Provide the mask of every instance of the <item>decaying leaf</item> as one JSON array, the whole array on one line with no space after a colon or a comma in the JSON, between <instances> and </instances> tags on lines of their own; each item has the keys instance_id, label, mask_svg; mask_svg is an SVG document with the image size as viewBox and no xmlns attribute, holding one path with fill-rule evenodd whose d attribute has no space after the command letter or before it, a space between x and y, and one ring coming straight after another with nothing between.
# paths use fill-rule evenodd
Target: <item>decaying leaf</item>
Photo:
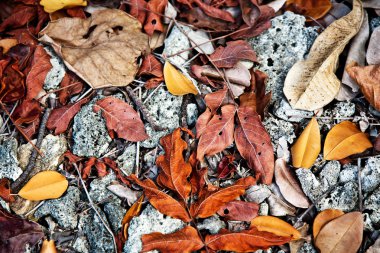
<instances>
[{"instance_id":1,"label":"decaying leaf","mask_svg":"<svg viewBox=\"0 0 380 253\"><path fill-rule=\"evenodd\" d=\"M330 0L287 0L286 6L286 10L292 11L299 14L306 16L307 20L309 21L313 20L310 18L317 19L321 18L328 13L332 6Z\"/></svg>"},{"instance_id":2,"label":"decaying leaf","mask_svg":"<svg viewBox=\"0 0 380 253\"><path fill-rule=\"evenodd\" d=\"M12 202L14 201L14 197L11 195L10 188L10 182L8 178L4 178L0 179L0 198L6 201L7 202Z\"/></svg>"},{"instance_id":3,"label":"decaying leaf","mask_svg":"<svg viewBox=\"0 0 380 253\"><path fill-rule=\"evenodd\" d=\"M292 146L291 151L292 156L293 166L297 168L309 168L313 165L319 154L321 150L321 139L319 126L317 120L313 117L302 133L299 137L294 145Z\"/></svg>"},{"instance_id":4,"label":"decaying leaf","mask_svg":"<svg viewBox=\"0 0 380 253\"><path fill-rule=\"evenodd\" d=\"M365 133L363 133L358 129L354 123L348 121L344 121L334 126L328 133L324 145L324 159L329 160L339 160L347 157L351 155L360 153L373 146Z\"/></svg>"},{"instance_id":5,"label":"decaying leaf","mask_svg":"<svg viewBox=\"0 0 380 253\"><path fill-rule=\"evenodd\" d=\"M228 220L241 221L250 221L256 217L258 216L259 207L261 207L256 203L248 202L236 200L235 200L228 203L220 208L217 213L221 216Z\"/></svg>"},{"instance_id":6,"label":"decaying leaf","mask_svg":"<svg viewBox=\"0 0 380 253\"><path fill-rule=\"evenodd\" d=\"M57 251L54 240L49 240L45 239L42 244L41 248L40 253L57 253Z\"/></svg>"},{"instance_id":7,"label":"decaying leaf","mask_svg":"<svg viewBox=\"0 0 380 253\"><path fill-rule=\"evenodd\" d=\"M363 218L361 212L352 212L341 216L333 220L328 223L322 228L315 241L315 244L319 250L323 253L356 253L360 246L362 241L363 235Z\"/></svg>"},{"instance_id":8,"label":"decaying leaf","mask_svg":"<svg viewBox=\"0 0 380 253\"><path fill-rule=\"evenodd\" d=\"M55 171L43 171L38 173L30 179L24 187L19 191L18 195L25 199L29 200L40 201L38 200L54 199L59 198L66 190L68 186L68 182L66 178L61 174Z\"/></svg>"},{"instance_id":9,"label":"decaying leaf","mask_svg":"<svg viewBox=\"0 0 380 253\"><path fill-rule=\"evenodd\" d=\"M2 76L0 90L0 101L5 103L17 101L25 96L25 90L26 90L24 77L23 73L19 69L18 64L9 64L9 60L0 60L0 73Z\"/></svg>"},{"instance_id":10,"label":"decaying leaf","mask_svg":"<svg viewBox=\"0 0 380 253\"><path fill-rule=\"evenodd\" d=\"M158 77L162 77L163 75L163 67L161 62L157 60L155 56L152 54L150 54L146 56L143 61L137 74L138 75L152 75Z\"/></svg>"},{"instance_id":11,"label":"decaying leaf","mask_svg":"<svg viewBox=\"0 0 380 253\"><path fill-rule=\"evenodd\" d=\"M198 92L195 86L192 81L180 72L171 64L167 61L164 66L164 76L165 82L169 92L174 95L183 95L191 93L196 95Z\"/></svg>"},{"instance_id":12,"label":"decaying leaf","mask_svg":"<svg viewBox=\"0 0 380 253\"><path fill-rule=\"evenodd\" d=\"M313 235L316 239L321 229L327 224L331 221L345 214L344 213L344 212L338 209L328 209L319 213L315 218L313 224Z\"/></svg>"},{"instance_id":13,"label":"decaying leaf","mask_svg":"<svg viewBox=\"0 0 380 253\"><path fill-rule=\"evenodd\" d=\"M258 231L263 231L272 233L278 236L291 238L291 240L296 240L300 239L301 235L299 231L297 230L292 226L286 222L278 218L271 216L258 216L251 221L251 228L253 227L257 228Z\"/></svg>"},{"instance_id":14,"label":"decaying leaf","mask_svg":"<svg viewBox=\"0 0 380 253\"><path fill-rule=\"evenodd\" d=\"M302 190L298 182L295 177L292 173L287 165L285 160L281 158L276 160L275 167L275 180L283 196L288 202L297 207L304 208L309 208L309 201L308 199Z\"/></svg>"},{"instance_id":15,"label":"decaying leaf","mask_svg":"<svg viewBox=\"0 0 380 253\"><path fill-rule=\"evenodd\" d=\"M40 3L44 8L44 11L48 13L52 13L61 9L66 8L71 8L77 6L87 6L87 1L85 0L58 0L60 1L54 0L41 0Z\"/></svg>"},{"instance_id":16,"label":"decaying leaf","mask_svg":"<svg viewBox=\"0 0 380 253\"><path fill-rule=\"evenodd\" d=\"M95 89L113 86L125 86L132 82L138 69L136 62L136 58L140 56L142 52L148 53L150 49L148 43L148 36L141 32L141 24L135 19L123 11L116 9L104 9L96 11L88 19L70 18L63 18L50 22L47 26L41 33L40 41L52 45L57 54L62 57L67 67L75 73Z\"/></svg>"},{"instance_id":17,"label":"decaying leaf","mask_svg":"<svg viewBox=\"0 0 380 253\"><path fill-rule=\"evenodd\" d=\"M334 73L336 69L339 56L352 37L358 32L363 20L363 8L360 0L354 0L353 9L349 14L331 24L318 36L309 52L308 58L297 62L289 71L285 80L284 87L284 93L293 108L312 111L323 107L333 100L340 88L340 81Z\"/></svg>"}]
</instances>

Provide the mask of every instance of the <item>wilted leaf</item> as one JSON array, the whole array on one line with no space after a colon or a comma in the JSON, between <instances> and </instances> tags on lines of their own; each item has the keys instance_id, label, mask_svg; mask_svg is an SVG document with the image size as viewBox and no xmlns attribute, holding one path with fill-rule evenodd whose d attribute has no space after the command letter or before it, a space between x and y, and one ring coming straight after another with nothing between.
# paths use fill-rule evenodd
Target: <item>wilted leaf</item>
<instances>
[{"instance_id":1,"label":"wilted leaf","mask_svg":"<svg viewBox=\"0 0 380 253\"><path fill-rule=\"evenodd\" d=\"M234 159L234 156L232 155L227 155L226 157L225 155L219 163L217 168L218 178L220 179L224 179L231 174L236 171L236 167L233 163Z\"/></svg>"},{"instance_id":2,"label":"wilted leaf","mask_svg":"<svg viewBox=\"0 0 380 253\"><path fill-rule=\"evenodd\" d=\"M61 9L66 8L71 8L77 6L87 6L87 1L85 0L41 0L40 3L44 8L44 11L48 13L52 13Z\"/></svg>"},{"instance_id":3,"label":"wilted leaf","mask_svg":"<svg viewBox=\"0 0 380 253\"><path fill-rule=\"evenodd\" d=\"M367 136L358 129L354 123L348 121L344 121L334 126L328 133L324 145L324 159L329 160L339 160L347 157L351 155L361 153L367 149L373 147Z\"/></svg>"},{"instance_id":4,"label":"wilted leaf","mask_svg":"<svg viewBox=\"0 0 380 253\"><path fill-rule=\"evenodd\" d=\"M6 201L7 202L12 202L14 201L14 197L11 195L10 188L10 182L8 178L4 178L0 179L0 198Z\"/></svg>"},{"instance_id":5,"label":"wilted leaf","mask_svg":"<svg viewBox=\"0 0 380 253\"><path fill-rule=\"evenodd\" d=\"M262 183L269 184L272 182L274 167L274 156L273 149L269 135L262 124L259 115L251 108L246 106L244 107L240 107L237 112L238 120L238 124L235 130L234 137L235 135L235 142L238 150L241 155L247 162L250 168L255 171L257 177L261 179Z\"/></svg>"},{"instance_id":6,"label":"wilted leaf","mask_svg":"<svg viewBox=\"0 0 380 253\"><path fill-rule=\"evenodd\" d=\"M57 253L57 251L54 240L49 240L45 239L42 244L41 248L40 253Z\"/></svg>"},{"instance_id":7,"label":"wilted leaf","mask_svg":"<svg viewBox=\"0 0 380 253\"><path fill-rule=\"evenodd\" d=\"M18 195L25 199L29 200L40 201L38 200L54 199L59 198L66 190L68 186L68 182L66 178L61 174L55 171L42 171L33 176L19 192Z\"/></svg>"},{"instance_id":8,"label":"wilted leaf","mask_svg":"<svg viewBox=\"0 0 380 253\"><path fill-rule=\"evenodd\" d=\"M22 72L19 69L16 63L14 64L8 64L7 60L0 60L0 73L2 77L1 81L0 94L0 101L5 103L17 101L25 96L25 92L26 90L24 76Z\"/></svg>"},{"instance_id":9,"label":"wilted leaf","mask_svg":"<svg viewBox=\"0 0 380 253\"><path fill-rule=\"evenodd\" d=\"M204 245L198 234L197 230L191 226L187 226L182 229L173 233L169 234L163 234L159 232L155 232L150 234L143 235L142 238L143 247L142 252L150 251L155 249L162 253L183 252L194 252L204 247Z\"/></svg>"},{"instance_id":10,"label":"wilted leaf","mask_svg":"<svg viewBox=\"0 0 380 253\"><path fill-rule=\"evenodd\" d=\"M313 234L314 238L317 238L317 236L322 228L331 221L345 214L344 213L344 212L338 209L328 209L319 213L315 218L313 224Z\"/></svg>"},{"instance_id":11,"label":"wilted leaf","mask_svg":"<svg viewBox=\"0 0 380 253\"><path fill-rule=\"evenodd\" d=\"M136 18L143 26L147 13L146 12L146 7L147 3L143 0L131 0L130 3L130 9L129 14Z\"/></svg>"},{"instance_id":12,"label":"wilted leaf","mask_svg":"<svg viewBox=\"0 0 380 253\"><path fill-rule=\"evenodd\" d=\"M116 9L105 9L96 11L88 19L70 18L63 18L50 22L47 26L40 34L43 35L40 40L45 43L51 44L58 55L62 57L67 67L75 73L95 89L113 86L125 86L132 82L138 69L136 62L136 58L140 56L142 52L149 52L148 36L141 32L141 24L136 20L123 11Z\"/></svg>"},{"instance_id":13,"label":"wilted leaf","mask_svg":"<svg viewBox=\"0 0 380 253\"><path fill-rule=\"evenodd\" d=\"M287 215L294 216L296 213L296 208L292 205L285 201L285 199L275 194L271 193L267 200L267 202L269 206L269 214L273 216L283 216Z\"/></svg>"},{"instance_id":14,"label":"wilted leaf","mask_svg":"<svg viewBox=\"0 0 380 253\"><path fill-rule=\"evenodd\" d=\"M301 235L299 231L294 228L293 226L282 220L278 218L271 216L261 216L254 218L251 222L251 228L253 227L257 228L258 231L263 231L272 233L278 236L287 237L291 238L291 240L296 240L300 239Z\"/></svg>"},{"instance_id":15,"label":"wilted leaf","mask_svg":"<svg viewBox=\"0 0 380 253\"><path fill-rule=\"evenodd\" d=\"M205 14L213 18L220 19L229 22L235 22L235 20L231 14L230 12L220 9L214 7L207 4L200 0L193 0L189 2L191 2L195 3Z\"/></svg>"},{"instance_id":16,"label":"wilted leaf","mask_svg":"<svg viewBox=\"0 0 380 253\"><path fill-rule=\"evenodd\" d=\"M221 31L225 30L230 29L231 26L235 25L220 19L216 19L206 15L199 7L196 7L186 12L182 12L181 11L180 16L186 19L191 24L199 28L203 28L212 29L217 31Z\"/></svg>"},{"instance_id":17,"label":"wilted leaf","mask_svg":"<svg viewBox=\"0 0 380 253\"><path fill-rule=\"evenodd\" d=\"M40 115L42 111L42 109L40 105L40 103L35 100L23 100L22 103L17 106L12 115L13 120L16 125L28 124L34 122Z\"/></svg>"},{"instance_id":18,"label":"wilted leaf","mask_svg":"<svg viewBox=\"0 0 380 253\"><path fill-rule=\"evenodd\" d=\"M242 201L238 200L234 200L234 201L229 202L220 208L217 212L218 214L228 220L241 221L250 221L254 218L258 216L259 206L260 208L259 204L255 203Z\"/></svg>"},{"instance_id":19,"label":"wilted leaf","mask_svg":"<svg viewBox=\"0 0 380 253\"><path fill-rule=\"evenodd\" d=\"M77 78L73 73L67 72L66 72L60 84L61 89L58 94L59 98L59 102L64 106L67 102L70 96L77 94L81 92L83 88L83 84L82 81Z\"/></svg>"},{"instance_id":20,"label":"wilted leaf","mask_svg":"<svg viewBox=\"0 0 380 253\"><path fill-rule=\"evenodd\" d=\"M309 168L313 165L321 150L321 139L319 126L317 120L313 117L308 124L291 149L292 156L293 166L297 168Z\"/></svg>"},{"instance_id":21,"label":"wilted leaf","mask_svg":"<svg viewBox=\"0 0 380 253\"><path fill-rule=\"evenodd\" d=\"M164 66L164 76L165 82L169 92L174 95L184 95L190 93L194 94L198 94L198 92L195 86L192 81L180 72L171 64L167 61Z\"/></svg>"},{"instance_id":22,"label":"wilted leaf","mask_svg":"<svg viewBox=\"0 0 380 253\"><path fill-rule=\"evenodd\" d=\"M126 140L135 142L144 140L150 137L146 134L144 125L142 121L136 111L127 103L117 98L113 97L107 97L98 101L97 101L93 108L95 112L102 111L102 114L106 121L107 128L116 132L119 138L122 138Z\"/></svg>"},{"instance_id":23,"label":"wilted leaf","mask_svg":"<svg viewBox=\"0 0 380 253\"><path fill-rule=\"evenodd\" d=\"M306 197L294 175L290 170L287 165L285 160L281 158L276 160L275 167L275 180L277 185L278 185L282 195L288 202L297 207L304 208L309 208L309 201L307 197Z\"/></svg>"},{"instance_id":24,"label":"wilted leaf","mask_svg":"<svg viewBox=\"0 0 380 253\"><path fill-rule=\"evenodd\" d=\"M314 20L321 18L328 13L332 6L330 0L287 0L286 6L286 10L290 11L306 16L307 20L310 21Z\"/></svg>"},{"instance_id":25,"label":"wilted leaf","mask_svg":"<svg viewBox=\"0 0 380 253\"><path fill-rule=\"evenodd\" d=\"M363 20L363 10L361 1L354 0L353 10L347 15L331 24L318 36L309 52L308 58L297 62L289 71L285 80L284 87L284 93L293 108L312 111L321 108L333 100L339 90L341 82L334 73L337 67L339 56L352 37L358 32Z\"/></svg>"},{"instance_id":26,"label":"wilted leaf","mask_svg":"<svg viewBox=\"0 0 380 253\"><path fill-rule=\"evenodd\" d=\"M152 75L158 77L162 77L163 75L163 67L161 62L156 59L153 54L149 54L148 56L144 57L144 59L137 74L138 75Z\"/></svg>"},{"instance_id":27,"label":"wilted leaf","mask_svg":"<svg viewBox=\"0 0 380 253\"><path fill-rule=\"evenodd\" d=\"M2 49L2 53L5 54L9 51L9 49L18 44L18 41L15 39L11 38L7 38L5 39L1 39L0 42L0 46Z\"/></svg>"},{"instance_id":28,"label":"wilted leaf","mask_svg":"<svg viewBox=\"0 0 380 253\"><path fill-rule=\"evenodd\" d=\"M361 245L363 234L363 218L361 212L352 212L341 216L333 220L328 223L322 228L315 241L315 244L320 251L324 253L356 253Z\"/></svg>"}]
</instances>

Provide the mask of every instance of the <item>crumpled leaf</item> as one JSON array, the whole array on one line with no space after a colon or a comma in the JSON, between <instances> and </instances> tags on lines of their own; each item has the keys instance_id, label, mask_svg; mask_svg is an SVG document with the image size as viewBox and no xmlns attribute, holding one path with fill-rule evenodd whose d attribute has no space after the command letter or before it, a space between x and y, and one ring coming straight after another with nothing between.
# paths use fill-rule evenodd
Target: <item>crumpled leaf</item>
<instances>
[{"instance_id":1,"label":"crumpled leaf","mask_svg":"<svg viewBox=\"0 0 380 253\"><path fill-rule=\"evenodd\" d=\"M331 221L345 214L344 213L344 212L338 209L328 209L319 213L315 218L313 224L313 237L316 239L321 229L327 224Z\"/></svg>"},{"instance_id":2,"label":"crumpled leaf","mask_svg":"<svg viewBox=\"0 0 380 253\"><path fill-rule=\"evenodd\" d=\"M253 227L257 228L258 231L263 231L272 233L278 236L287 237L291 238L291 240L296 240L300 239L301 235L299 231L294 228L293 226L286 222L276 217L270 216L258 216L251 221L251 228Z\"/></svg>"},{"instance_id":3,"label":"crumpled leaf","mask_svg":"<svg viewBox=\"0 0 380 253\"><path fill-rule=\"evenodd\" d=\"M118 137L130 141L136 142L145 140L150 137L146 133L144 125L138 114L129 104L125 102L120 99L113 97L107 97L98 101L97 101L93 108L94 112L102 111L102 114L106 121L107 129L115 131L118 135Z\"/></svg>"},{"instance_id":4,"label":"crumpled leaf","mask_svg":"<svg viewBox=\"0 0 380 253\"><path fill-rule=\"evenodd\" d=\"M321 139L319 126L317 120L313 117L303 131L291 149L292 156L293 166L297 168L309 168L313 165L319 154L321 150Z\"/></svg>"},{"instance_id":5,"label":"crumpled leaf","mask_svg":"<svg viewBox=\"0 0 380 253\"><path fill-rule=\"evenodd\" d=\"M139 215L140 215L143 202L144 202L144 195L141 195L128 210L124 216L122 222L122 239L124 243L127 240L128 236L128 230L130 222L132 219L133 218Z\"/></svg>"},{"instance_id":6,"label":"crumpled leaf","mask_svg":"<svg viewBox=\"0 0 380 253\"><path fill-rule=\"evenodd\" d=\"M43 171L38 173L29 180L26 184L18 193L18 195L25 199L30 200L36 201L59 198L66 190L68 186L68 182L66 178L61 174L55 171Z\"/></svg>"},{"instance_id":7,"label":"crumpled leaf","mask_svg":"<svg viewBox=\"0 0 380 253\"><path fill-rule=\"evenodd\" d=\"M254 218L258 216L259 206L260 208L259 204L255 203L237 200L236 200L229 202L220 208L217 213L221 216L228 220L241 221L250 221Z\"/></svg>"},{"instance_id":8,"label":"crumpled leaf","mask_svg":"<svg viewBox=\"0 0 380 253\"><path fill-rule=\"evenodd\" d=\"M349 14L331 24L318 36L313 45L306 60L299 61L291 68L286 77L284 85L284 93L293 108L312 111L323 107L333 100L340 88L340 81L334 73L336 69L339 56L352 37L358 32L363 20L363 10L361 1L354 0L353 9Z\"/></svg>"},{"instance_id":9,"label":"crumpled leaf","mask_svg":"<svg viewBox=\"0 0 380 253\"><path fill-rule=\"evenodd\" d=\"M44 8L44 11L48 13L52 13L61 9L66 8L70 8L78 6L87 6L87 1L85 0L41 0L40 3Z\"/></svg>"},{"instance_id":10,"label":"crumpled leaf","mask_svg":"<svg viewBox=\"0 0 380 253\"><path fill-rule=\"evenodd\" d=\"M332 128L328 133L325 140L323 154L324 152L324 160L339 160L347 157L351 155L360 153L373 146L365 133L363 133L358 129L354 123L347 121L343 121Z\"/></svg>"},{"instance_id":11,"label":"crumpled leaf","mask_svg":"<svg viewBox=\"0 0 380 253\"><path fill-rule=\"evenodd\" d=\"M116 9L105 9L96 11L88 19L68 18L63 18L50 22L47 26L40 34L41 36L40 41L52 45L57 54L63 58L66 66L95 89L113 86L125 86L132 82L138 69L136 58L140 56L142 52L149 53L148 36L141 32L141 24L135 19L123 11Z\"/></svg>"},{"instance_id":12,"label":"crumpled leaf","mask_svg":"<svg viewBox=\"0 0 380 253\"><path fill-rule=\"evenodd\" d=\"M328 13L332 6L331 1L329 0L287 0L286 6L286 10L294 12L298 14L304 15L307 19L307 21L312 21L313 19L317 19L321 18Z\"/></svg>"},{"instance_id":13,"label":"crumpled leaf","mask_svg":"<svg viewBox=\"0 0 380 253\"><path fill-rule=\"evenodd\" d=\"M191 226L187 226L182 229L173 233L167 234L163 234L159 232L155 232L150 234L146 234L142 236L142 240L143 246L142 252L147 252L153 250L158 250L162 253L169 253L181 251L182 252L194 252L204 247L204 245L198 234L197 230Z\"/></svg>"},{"instance_id":14,"label":"crumpled leaf","mask_svg":"<svg viewBox=\"0 0 380 253\"><path fill-rule=\"evenodd\" d=\"M143 61L137 74L138 75L152 75L158 77L162 77L163 75L163 66L161 62L157 60L155 56L152 54L150 54L146 56Z\"/></svg>"},{"instance_id":15,"label":"crumpled leaf","mask_svg":"<svg viewBox=\"0 0 380 253\"><path fill-rule=\"evenodd\" d=\"M164 66L164 76L165 82L169 92L174 95L183 95L191 93L195 95L199 93L192 81L180 72L171 64L167 61Z\"/></svg>"},{"instance_id":16,"label":"crumpled leaf","mask_svg":"<svg viewBox=\"0 0 380 253\"><path fill-rule=\"evenodd\" d=\"M315 245L321 252L326 253L356 253L358 250L361 244L363 236L363 218L361 212L352 212L341 216L333 220L328 223L322 228L315 241Z\"/></svg>"}]
</instances>

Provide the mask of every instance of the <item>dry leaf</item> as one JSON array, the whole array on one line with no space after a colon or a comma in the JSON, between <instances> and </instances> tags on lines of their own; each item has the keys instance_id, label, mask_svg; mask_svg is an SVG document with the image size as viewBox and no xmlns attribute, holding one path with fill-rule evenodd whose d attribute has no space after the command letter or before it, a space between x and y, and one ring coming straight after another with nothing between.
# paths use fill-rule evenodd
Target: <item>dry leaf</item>
<instances>
[{"instance_id":1,"label":"dry leaf","mask_svg":"<svg viewBox=\"0 0 380 253\"><path fill-rule=\"evenodd\" d=\"M141 196L141 192L133 190L132 189L121 184L117 182L108 186L107 185L107 190L111 191L114 194L120 198L126 200L127 204L130 206L137 201L137 199Z\"/></svg>"},{"instance_id":2,"label":"dry leaf","mask_svg":"<svg viewBox=\"0 0 380 253\"><path fill-rule=\"evenodd\" d=\"M149 53L148 36L141 32L141 24L135 19L123 11L116 9L102 9L94 12L91 17L86 19L72 18L63 18L50 22L47 26L40 34L43 35L39 40L45 43L51 44L58 55L64 60L67 67L90 85L94 89L112 86L125 86L132 82L138 69L136 62L136 58L140 56L142 52Z\"/></svg>"},{"instance_id":3,"label":"dry leaf","mask_svg":"<svg viewBox=\"0 0 380 253\"><path fill-rule=\"evenodd\" d=\"M321 150L321 139L319 126L317 120L313 117L302 133L299 137L294 145L292 146L291 151L292 156L293 166L297 168L309 168L313 165Z\"/></svg>"},{"instance_id":4,"label":"dry leaf","mask_svg":"<svg viewBox=\"0 0 380 253\"><path fill-rule=\"evenodd\" d=\"M352 37L358 32L363 20L363 8L360 0L354 0L353 10L347 15L331 24L318 36L309 52L308 58L297 62L289 71L285 80L284 87L284 93L292 107L296 109L300 109L312 111L323 107L333 100L340 88L340 81L334 73L337 67L339 56Z\"/></svg>"},{"instance_id":5,"label":"dry leaf","mask_svg":"<svg viewBox=\"0 0 380 253\"><path fill-rule=\"evenodd\" d=\"M284 159L281 158L276 160L275 167L275 180L283 196L288 202L297 207L304 208L308 208L310 203L307 197L306 197L299 184L292 172L291 172Z\"/></svg>"},{"instance_id":6,"label":"dry leaf","mask_svg":"<svg viewBox=\"0 0 380 253\"><path fill-rule=\"evenodd\" d=\"M214 114L217 110L217 109L223 105L227 104L229 101L228 93L228 89L226 88L222 88L224 89L221 89L211 93L208 93L204 98L206 105L211 109L211 113ZM199 130L197 128L197 136L198 134Z\"/></svg>"},{"instance_id":7,"label":"dry leaf","mask_svg":"<svg viewBox=\"0 0 380 253\"><path fill-rule=\"evenodd\" d=\"M228 220L241 221L250 221L254 218L258 216L259 206L260 208L259 204L255 203L237 200L234 200L221 207L217 212L221 217L223 217Z\"/></svg>"},{"instance_id":8,"label":"dry leaf","mask_svg":"<svg viewBox=\"0 0 380 253\"><path fill-rule=\"evenodd\" d=\"M309 224L307 224L306 222L301 226L296 229L301 233L301 238L298 240L293 241L289 242L290 252L291 253L298 253L298 252L303 245L307 242L310 243L311 241L311 237L309 234Z\"/></svg>"},{"instance_id":9,"label":"dry leaf","mask_svg":"<svg viewBox=\"0 0 380 253\"><path fill-rule=\"evenodd\" d=\"M372 33L370 39L367 50L366 55L367 62L369 65L380 64L380 52L379 54L380 45L379 47L380 41L380 29L378 26Z\"/></svg>"},{"instance_id":10,"label":"dry leaf","mask_svg":"<svg viewBox=\"0 0 380 253\"><path fill-rule=\"evenodd\" d=\"M163 75L163 67L161 62L157 60L155 56L152 54L150 54L145 57L141 65L137 74L138 75L152 75L158 77L162 77Z\"/></svg>"},{"instance_id":11,"label":"dry leaf","mask_svg":"<svg viewBox=\"0 0 380 253\"><path fill-rule=\"evenodd\" d=\"M4 19L0 26L0 32L2 32L8 28L16 28L21 27L32 21L37 15L37 12L35 7L34 6L26 5L17 5L12 11L11 15Z\"/></svg>"},{"instance_id":12,"label":"dry leaf","mask_svg":"<svg viewBox=\"0 0 380 253\"><path fill-rule=\"evenodd\" d=\"M333 220L328 223L322 228L315 241L316 247L323 253L356 253L360 246L362 241L363 233L363 218L361 212L352 212L341 216Z\"/></svg>"},{"instance_id":13,"label":"dry leaf","mask_svg":"<svg viewBox=\"0 0 380 253\"><path fill-rule=\"evenodd\" d=\"M210 40L209 34L202 30L198 30L194 31L192 30L187 34L188 38L189 36L190 42L193 47L196 46L195 48L199 53L210 54L214 53L215 50L213 45L211 41Z\"/></svg>"},{"instance_id":14,"label":"dry leaf","mask_svg":"<svg viewBox=\"0 0 380 253\"><path fill-rule=\"evenodd\" d=\"M294 12L298 14L304 15L307 19L307 21L310 21L315 20L321 18L328 13L332 6L332 5L330 0L287 0L286 6L286 10Z\"/></svg>"},{"instance_id":15,"label":"dry leaf","mask_svg":"<svg viewBox=\"0 0 380 253\"><path fill-rule=\"evenodd\" d=\"M317 236L322 228L331 221L345 214L344 213L344 212L338 209L328 209L319 213L315 218L313 224L313 234L314 238L317 238Z\"/></svg>"},{"instance_id":16,"label":"dry leaf","mask_svg":"<svg viewBox=\"0 0 380 253\"><path fill-rule=\"evenodd\" d=\"M11 194L10 190L11 190L10 186L10 182L8 178L3 178L1 179L0 180L0 198L7 202L13 202L15 200L14 198Z\"/></svg>"},{"instance_id":17,"label":"dry leaf","mask_svg":"<svg viewBox=\"0 0 380 253\"><path fill-rule=\"evenodd\" d=\"M323 150L325 160L339 160L347 157L351 155L361 153L367 149L372 147L372 145L368 138L366 134L361 132L354 123L347 121L343 121L332 128L327 135L324 145L324 152Z\"/></svg>"},{"instance_id":18,"label":"dry leaf","mask_svg":"<svg viewBox=\"0 0 380 253\"><path fill-rule=\"evenodd\" d=\"M68 186L68 182L66 178L61 174L55 171L42 171L33 176L19 192L18 195L25 199L30 200L37 201L49 199L55 199L60 197L66 190Z\"/></svg>"},{"instance_id":19,"label":"dry leaf","mask_svg":"<svg viewBox=\"0 0 380 253\"><path fill-rule=\"evenodd\" d=\"M301 238L301 233L297 230L291 225L284 221L278 218L271 216L261 216L254 218L251 222L251 227L256 227L259 231L263 231L272 233L278 236L286 237L290 237L292 241L293 240L297 240Z\"/></svg>"},{"instance_id":20,"label":"dry leaf","mask_svg":"<svg viewBox=\"0 0 380 253\"><path fill-rule=\"evenodd\" d=\"M294 216L296 212L296 208L292 205L285 201L285 200L281 195L281 197L274 194L270 194L269 198L268 196L267 202L269 206L269 213L273 216L283 216L287 215Z\"/></svg>"},{"instance_id":21,"label":"dry leaf","mask_svg":"<svg viewBox=\"0 0 380 253\"><path fill-rule=\"evenodd\" d=\"M78 6L87 6L87 1L85 0L41 0L40 3L44 8L44 11L48 13L52 13L61 9L66 8L70 8Z\"/></svg>"},{"instance_id":22,"label":"dry leaf","mask_svg":"<svg viewBox=\"0 0 380 253\"><path fill-rule=\"evenodd\" d=\"M45 239L42 244L41 248L40 253L57 253L57 251L54 240L49 240Z\"/></svg>"},{"instance_id":23,"label":"dry leaf","mask_svg":"<svg viewBox=\"0 0 380 253\"><path fill-rule=\"evenodd\" d=\"M168 2L168 0L152 0L148 1L146 6L147 12L147 16L144 27L145 32L150 36L152 36L153 35L155 31L164 32L165 29L162 23L162 19L163 17L161 16L164 12Z\"/></svg>"},{"instance_id":24,"label":"dry leaf","mask_svg":"<svg viewBox=\"0 0 380 253\"><path fill-rule=\"evenodd\" d=\"M133 218L139 215L140 215L143 202L144 202L144 195L141 195L139 199L137 199L133 205L129 208L127 212L124 216L122 222L122 238L124 242L127 240L128 236L128 230L130 222L132 219Z\"/></svg>"},{"instance_id":25,"label":"dry leaf","mask_svg":"<svg viewBox=\"0 0 380 253\"><path fill-rule=\"evenodd\" d=\"M5 39L1 39L0 42L0 46L2 49L2 53L5 54L9 51L9 49L18 44L18 41L15 39L11 38L7 38Z\"/></svg>"},{"instance_id":26,"label":"dry leaf","mask_svg":"<svg viewBox=\"0 0 380 253\"><path fill-rule=\"evenodd\" d=\"M174 66L167 61L164 66L164 76L165 82L169 92L174 95L183 95L191 93L195 95L199 93L198 92L195 86L192 81L175 68Z\"/></svg>"}]
</instances>

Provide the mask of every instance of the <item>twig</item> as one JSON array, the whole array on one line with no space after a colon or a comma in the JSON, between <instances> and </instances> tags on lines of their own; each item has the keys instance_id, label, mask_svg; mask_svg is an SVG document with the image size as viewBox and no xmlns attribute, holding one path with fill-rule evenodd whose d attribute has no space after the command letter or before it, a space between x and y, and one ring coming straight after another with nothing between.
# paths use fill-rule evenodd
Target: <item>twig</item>
<instances>
[{"instance_id":1,"label":"twig","mask_svg":"<svg viewBox=\"0 0 380 253\"><path fill-rule=\"evenodd\" d=\"M363 208L363 202L362 204L363 200L362 192L361 177L361 158L358 158L357 162L358 172L358 183L359 199L359 211L362 212Z\"/></svg>"},{"instance_id":2,"label":"twig","mask_svg":"<svg viewBox=\"0 0 380 253\"><path fill-rule=\"evenodd\" d=\"M140 154L140 142L137 142L136 146L136 150L135 165L136 168L135 173L137 177L139 177L140 169L139 165L140 161L139 162ZM141 99L141 89L139 89L139 99Z\"/></svg>"},{"instance_id":3,"label":"twig","mask_svg":"<svg viewBox=\"0 0 380 253\"><path fill-rule=\"evenodd\" d=\"M46 200L42 201L36 206L31 210L24 215L24 217L28 217L29 215L33 213L46 202L44 201Z\"/></svg>"},{"instance_id":4,"label":"twig","mask_svg":"<svg viewBox=\"0 0 380 253\"><path fill-rule=\"evenodd\" d=\"M106 222L100 214L94 204L91 198L84 182L80 172L76 163L73 163L74 166L78 174L78 176L80 180L90 204L91 207L95 212L105 227L112 237L114 246L115 253L117 253L117 249L116 240L114 235L112 231L109 227Z\"/></svg>"},{"instance_id":5,"label":"twig","mask_svg":"<svg viewBox=\"0 0 380 253\"><path fill-rule=\"evenodd\" d=\"M10 120L12 115L18 104L18 102L17 100L11 111L9 114L7 114L8 117L7 118L3 123L2 127L1 125L0 133L3 133L9 120Z\"/></svg>"},{"instance_id":6,"label":"twig","mask_svg":"<svg viewBox=\"0 0 380 253\"><path fill-rule=\"evenodd\" d=\"M156 94L155 93L159 88L163 86L163 82L161 82L151 93L147 96L143 102L144 105L147 101L151 100L149 99L154 95L152 94Z\"/></svg>"},{"instance_id":7,"label":"twig","mask_svg":"<svg viewBox=\"0 0 380 253\"><path fill-rule=\"evenodd\" d=\"M180 125L185 128L188 128L187 119L187 107L189 103L190 97L190 96L191 95L187 94L183 96L183 102L182 100L181 110Z\"/></svg>"}]
</instances>

